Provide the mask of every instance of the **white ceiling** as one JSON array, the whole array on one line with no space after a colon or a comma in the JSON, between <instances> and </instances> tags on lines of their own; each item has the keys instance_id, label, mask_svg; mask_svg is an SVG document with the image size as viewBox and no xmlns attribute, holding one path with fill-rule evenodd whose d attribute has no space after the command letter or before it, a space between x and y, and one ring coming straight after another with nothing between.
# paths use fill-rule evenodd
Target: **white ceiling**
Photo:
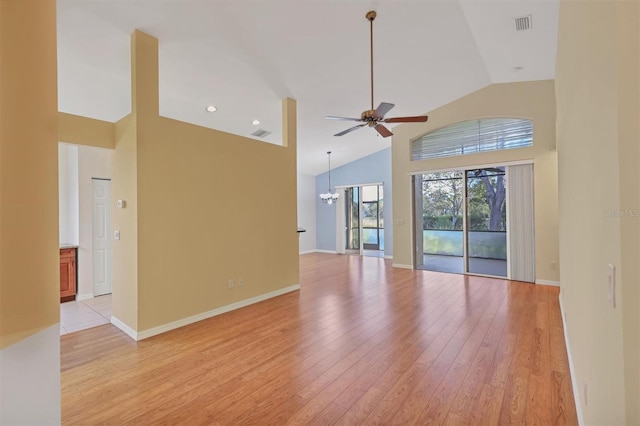
<instances>
[{"instance_id":1,"label":"white ceiling","mask_svg":"<svg viewBox=\"0 0 640 426\"><path fill-rule=\"evenodd\" d=\"M332 150L332 167L341 165L390 146L391 138L380 138L373 129L364 128L339 138L331 136L354 123L322 120L327 115L357 117L370 106L369 81L369 25L364 16L372 8L379 14L374 24L375 106L383 100L397 105L386 117L422 114L492 83L554 79L558 12L558 0L272 0L58 0L58 52L59 110L114 122L130 112L130 33L137 28L160 39L160 113L165 116L246 136L259 128L273 132L265 140L279 144L281 140L281 99L290 96L298 102L298 172L313 175L327 171L326 151ZM528 32L516 32L513 17L532 15L533 28ZM207 114L205 106L213 104L219 111ZM262 121L258 127L250 123L255 119Z\"/></svg>"}]
</instances>

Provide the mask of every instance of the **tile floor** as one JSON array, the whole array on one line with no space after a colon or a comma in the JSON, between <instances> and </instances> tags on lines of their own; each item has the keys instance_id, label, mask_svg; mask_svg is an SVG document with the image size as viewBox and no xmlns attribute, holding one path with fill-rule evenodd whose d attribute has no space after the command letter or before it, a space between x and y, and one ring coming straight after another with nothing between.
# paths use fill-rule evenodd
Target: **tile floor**
<instances>
[{"instance_id":1,"label":"tile floor","mask_svg":"<svg viewBox=\"0 0 640 426\"><path fill-rule=\"evenodd\" d=\"M91 299L61 303L60 308L60 318L61 316L60 331L61 335L90 328L101 325L110 323L110 319L112 314L112 304L111 293Z\"/></svg>"}]
</instances>

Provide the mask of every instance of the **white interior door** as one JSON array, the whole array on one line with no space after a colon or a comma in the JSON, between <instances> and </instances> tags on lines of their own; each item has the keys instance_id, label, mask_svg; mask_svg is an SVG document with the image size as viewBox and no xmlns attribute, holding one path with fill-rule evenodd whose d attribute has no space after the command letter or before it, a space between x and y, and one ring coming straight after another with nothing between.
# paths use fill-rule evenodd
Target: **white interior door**
<instances>
[{"instance_id":1,"label":"white interior door","mask_svg":"<svg viewBox=\"0 0 640 426\"><path fill-rule=\"evenodd\" d=\"M92 234L93 244L93 290L94 296L112 293L112 251L110 235L111 223L111 180L93 179L93 230Z\"/></svg>"}]
</instances>

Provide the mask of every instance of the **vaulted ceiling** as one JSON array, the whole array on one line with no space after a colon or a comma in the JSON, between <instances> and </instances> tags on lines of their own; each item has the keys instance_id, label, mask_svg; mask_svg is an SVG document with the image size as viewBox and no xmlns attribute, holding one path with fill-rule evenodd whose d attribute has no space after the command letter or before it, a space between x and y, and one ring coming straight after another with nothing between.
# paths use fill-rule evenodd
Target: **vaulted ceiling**
<instances>
[{"instance_id":1,"label":"vaulted ceiling","mask_svg":"<svg viewBox=\"0 0 640 426\"><path fill-rule=\"evenodd\" d=\"M273 0L58 0L58 50L59 110L66 112L114 122L130 112L130 33L137 28L160 39L160 113L165 116L249 137L259 128L272 132L261 141L281 143L281 99L288 96L298 101L298 173L316 175L326 171L326 151L332 150L332 167L341 165L390 146L391 138L380 138L373 129L365 128L338 138L332 134L350 127L354 123L322 120L327 115L357 117L370 106L369 79L369 24L364 16L370 9L378 12L374 25L375 106L382 101L397 104L387 117L422 114L493 83L554 79L558 13L558 0ZM531 30L516 31L514 17L531 16ZM214 114L204 110L209 104L218 107Z\"/></svg>"}]
</instances>

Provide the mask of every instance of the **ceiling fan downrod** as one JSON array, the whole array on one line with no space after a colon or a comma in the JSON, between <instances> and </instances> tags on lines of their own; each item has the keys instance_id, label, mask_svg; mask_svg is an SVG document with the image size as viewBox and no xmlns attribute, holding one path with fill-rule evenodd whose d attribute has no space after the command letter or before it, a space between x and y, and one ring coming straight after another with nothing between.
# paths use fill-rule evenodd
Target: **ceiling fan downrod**
<instances>
[{"instance_id":1,"label":"ceiling fan downrod","mask_svg":"<svg viewBox=\"0 0 640 426\"><path fill-rule=\"evenodd\" d=\"M370 23L370 79L371 85L370 83L371 91L371 110L374 110L374 88L373 65L373 22L377 15L375 11L370 11L366 14L366 18Z\"/></svg>"},{"instance_id":2,"label":"ceiling fan downrod","mask_svg":"<svg viewBox=\"0 0 640 426\"><path fill-rule=\"evenodd\" d=\"M325 116L325 119L350 121L362 123L337 133L333 136L342 136L365 126L373 128L384 138L394 135L391 131L385 127L383 123L397 123L426 122L428 118L426 115L420 116L385 118L385 116L395 105L391 103L383 102L374 110L374 77L373 68L374 64L373 59L373 22L378 14L374 11L369 11L365 16L370 23L370 80L371 104L370 109L361 113L360 118L335 116Z\"/></svg>"}]
</instances>

